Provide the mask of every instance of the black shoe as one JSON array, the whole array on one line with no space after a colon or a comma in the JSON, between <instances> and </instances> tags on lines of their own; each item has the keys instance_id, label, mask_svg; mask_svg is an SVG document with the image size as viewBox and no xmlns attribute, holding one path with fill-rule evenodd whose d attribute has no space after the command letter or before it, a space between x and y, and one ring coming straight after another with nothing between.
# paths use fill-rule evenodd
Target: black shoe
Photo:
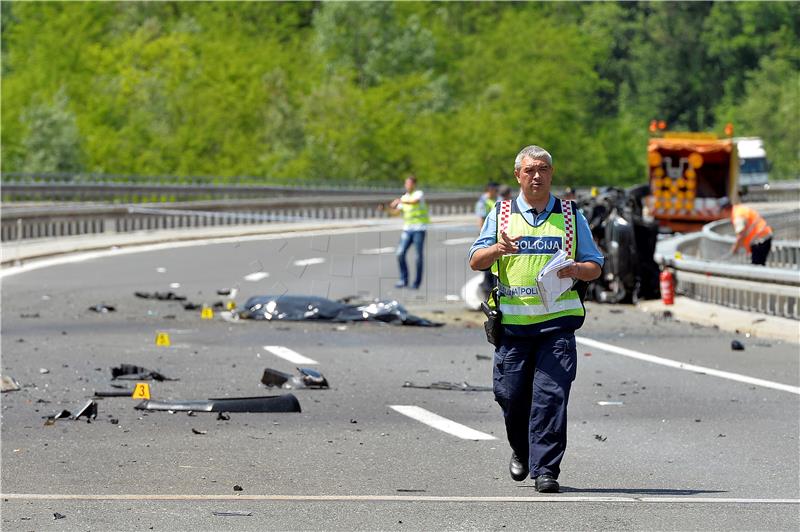
<instances>
[{"instance_id":1,"label":"black shoe","mask_svg":"<svg viewBox=\"0 0 800 532\"><path fill-rule=\"evenodd\" d=\"M509 471L512 479L518 482L526 479L529 473L527 466L522 463L517 457L515 453L512 453L509 465Z\"/></svg>"},{"instance_id":2,"label":"black shoe","mask_svg":"<svg viewBox=\"0 0 800 532\"><path fill-rule=\"evenodd\" d=\"M535 478L535 488L537 492L546 493L559 493L559 484L556 479L546 473Z\"/></svg>"}]
</instances>

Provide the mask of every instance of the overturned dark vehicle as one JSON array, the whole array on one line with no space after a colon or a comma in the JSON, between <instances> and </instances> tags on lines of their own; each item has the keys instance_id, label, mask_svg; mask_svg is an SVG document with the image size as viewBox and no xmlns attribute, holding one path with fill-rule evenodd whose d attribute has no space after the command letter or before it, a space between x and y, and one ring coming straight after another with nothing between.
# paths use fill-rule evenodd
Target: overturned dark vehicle
<instances>
[{"instance_id":1,"label":"overturned dark vehicle","mask_svg":"<svg viewBox=\"0 0 800 532\"><path fill-rule=\"evenodd\" d=\"M609 303L634 303L639 300L660 298L659 285L659 267L653 259L659 232L658 223L643 216L643 199L649 192L649 185L640 185L626 190L612 187L604 188L595 197L578 197L578 203L588 222L594 239L605 258L602 276L590 284L586 299Z\"/></svg>"}]
</instances>

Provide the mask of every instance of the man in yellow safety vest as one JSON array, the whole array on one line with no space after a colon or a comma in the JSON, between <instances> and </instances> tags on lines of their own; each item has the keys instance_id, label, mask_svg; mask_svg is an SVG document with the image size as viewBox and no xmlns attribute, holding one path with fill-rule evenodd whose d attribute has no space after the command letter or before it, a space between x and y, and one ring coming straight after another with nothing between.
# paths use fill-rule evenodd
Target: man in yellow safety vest
<instances>
[{"instance_id":1,"label":"man in yellow safety vest","mask_svg":"<svg viewBox=\"0 0 800 532\"><path fill-rule=\"evenodd\" d=\"M604 257L596 248L587 222L574 202L558 199L550 193L553 171L551 154L537 146L527 146L516 156L514 172L521 189L516 199L500 201L487 217L479 237L470 250L470 265L473 270L492 270L497 277L497 288L493 289L491 306L500 313L500 330L494 357L494 395L503 412L508 440L513 452L508 467L513 480L522 481L530 474L538 492L559 492L560 465L566 447L567 407L571 384L575 377L577 358L574 331L584 323L585 311L576 283L552 300L540 293L537 277L551 258L562 250L566 255L568 265L557 271L557 278L588 282L600 276Z\"/></svg>"},{"instance_id":2,"label":"man in yellow safety vest","mask_svg":"<svg viewBox=\"0 0 800 532\"><path fill-rule=\"evenodd\" d=\"M400 275L400 278L395 287L400 289L409 285L409 274L406 259L406 253L413 243L416 253L416 275L414 281L411 285L411 289L417 289L421 286L423 271L423 254L427 225L429 221L428 209L422 190L417 189L417 178L413 175L406 178L404 185L406 192L399 198L392 201L391 205L393 209L401 210L404 220L404 225L399 244L396 251Z\"/></svg>"}]
</instances>

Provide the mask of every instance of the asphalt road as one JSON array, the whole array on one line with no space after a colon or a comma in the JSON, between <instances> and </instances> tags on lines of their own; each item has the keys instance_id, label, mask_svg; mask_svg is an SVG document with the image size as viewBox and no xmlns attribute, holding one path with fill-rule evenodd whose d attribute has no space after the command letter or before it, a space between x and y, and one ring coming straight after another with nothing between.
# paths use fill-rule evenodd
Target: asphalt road
<instances>
[{"instance_id":1,"label":"asphalt road","mask_svg":"<svg viewBox=\"0 0 800 532\"><path fill-rule=\"evenodd\" d=\"M14 376L24 388L2 395L2 526L4 530L65 530L464 529L677 529L796 530L800 525L799 449L800 403L796 392L677 369L579 344L579 372L570 401L569 446L562 468L561 495L536 494L531 480L516 484L509 477L501 413L491 393L404 388L406 380L423 386L439 380L491 386L491 352L474 315L463 311L454 297L471 274L464 259L474 227L439 227L428 232L426 281L421 291L395 290L397 230L252 239L216 245L164 248L48 267L2 279L2 374ZM587 321L579 336L655 356L796 387L800 384L798 345L739 336L746 350L730 350L735 335L645 314L633 307L589 305ZM258 382L265 367L291 372L296 365L273 354L263 346L283 346L313 360L332 385L330 390L296 390L302 414L233 414L226 422L209 413L138 412L131 398L101 399L95 422L61 420L44 427L43 417L66 409L76 411L98 390L110 389L110 367L124 362L144 366L180 380L151 383L153 398L196 399L274 394ZM178 303L137 299L132 292L173 290L200 304L217 302L216 289L236 286L240 305L248 296L280 293L397 298L413 311L448 323L441 329L372 324L303 323L201 320L199 311L184 311ZM495 439L463 439L412 419L391 406L416 406ZM101 302L116 306L115 313L97 314L86 309ZM157 331L169 333L172 347L155 346ZM241 511L250 516L214 516L214 511Z\"/></svg>"}]
</instances>

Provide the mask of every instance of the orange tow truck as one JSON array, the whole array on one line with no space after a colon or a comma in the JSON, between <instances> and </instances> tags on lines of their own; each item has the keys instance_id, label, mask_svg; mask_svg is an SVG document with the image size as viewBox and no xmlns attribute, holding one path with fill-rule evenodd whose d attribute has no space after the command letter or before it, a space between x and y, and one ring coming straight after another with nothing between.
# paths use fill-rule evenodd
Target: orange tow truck
<instances>
[{"instance_id":1,"label":"orange tow truck","mask_svg":"<svg viewBox=\"0 0 800 532\"><path fill-rule=\"evenodd\" d=\"M724 217L721 212L719 202L724 196L735 202L738 192L738 174L739 166L736 146L732 139L719 139L712 133L665 132L658 137L650 138L648 145L648 174L651 194L645 198L645 205L661 227L677 232L690 232L700 230L704 224Z\"/></svg>"}]
</instances>

